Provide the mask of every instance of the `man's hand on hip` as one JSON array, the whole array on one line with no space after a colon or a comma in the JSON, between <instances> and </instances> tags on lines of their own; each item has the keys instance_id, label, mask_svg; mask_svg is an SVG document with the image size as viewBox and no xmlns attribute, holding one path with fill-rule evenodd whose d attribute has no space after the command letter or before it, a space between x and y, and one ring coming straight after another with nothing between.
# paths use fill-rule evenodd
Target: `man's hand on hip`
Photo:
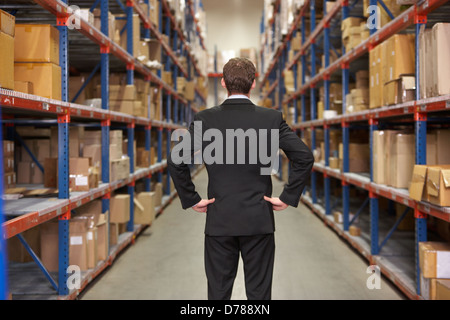
<instances>
[{"instance_id":1,"label":"man's hand on hip","mask_svg":"<svg viewBox=\"0 0 450 320\"><path fill-rule=\"evenodd\" d=\"M269 198L271 197L264 196L264 200L265 200L271 203L274 211L280 211L285 209L289 206L288 205L281 201L279 198L275 197Z\"/></svg>"},{"instance_id":2,"label":"man's hand on hip","mask_svg":"<svg viewBox=\"0 0 450 320\"><path fill-rule=\"evenodd\" d=\"M208 200L204 199L203 199L195 205L192 209L198 212L207 212L207 206L215 201L215 198L213 198Z\"/></svg>"}]
</instances>

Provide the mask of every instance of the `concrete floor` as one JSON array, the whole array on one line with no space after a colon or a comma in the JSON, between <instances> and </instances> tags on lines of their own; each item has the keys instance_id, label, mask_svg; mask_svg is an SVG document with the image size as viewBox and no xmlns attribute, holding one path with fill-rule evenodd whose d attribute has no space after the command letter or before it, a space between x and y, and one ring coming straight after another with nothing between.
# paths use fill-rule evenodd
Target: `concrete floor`
<instances>
[{"instance_id":1,"label":"concrete floor","mask_svg":"<svg viewBox=\"0 0 450 320\"><path fill-rule=\"evenodd\" d=\"M85 300L140 300L144 299L159 300L203 300L207 298L207 288L203 260L203 249L205 216L192 210L183 211L177 197L155 221L152 225L139 236L134 244L121 254L107 271L85 290L81 298ZM319 219L301 204L297 209L291 207L275 214L276 230L276 250L272 299L277 300L328 299L384 299L391 300L404 299L403 295L389 282L382 277L380 289L368 289L366 283L369 276L366 272L369 263L357 254ZM232 300L246 299L242 266L241 262L233 291ZM195 179L196 188L202 196L206 195L207 174L205 169ZM282 183L274 178L274 195L280 195L282 188Z\"/></svg>"}]
</instances>

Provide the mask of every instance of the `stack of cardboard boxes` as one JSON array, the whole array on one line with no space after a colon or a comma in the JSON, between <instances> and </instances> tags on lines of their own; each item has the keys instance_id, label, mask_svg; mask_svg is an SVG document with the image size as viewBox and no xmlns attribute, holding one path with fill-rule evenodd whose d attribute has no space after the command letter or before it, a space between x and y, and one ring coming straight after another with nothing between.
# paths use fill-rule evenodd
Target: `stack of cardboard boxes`
<instances>
[{"instance_id":1,"label":"stack of cardboard boxes","mask_svg":"<svg viewBox=\"0 0 450 320\"><path fill-rule=\"evenodd\" d=\"M342 42L346 48L346 52L348 52L355 47L361 43L361 25L365 23L362 18L352 17L348 17L342 21L341 27L342 35Z\"/></svg>"},{"instance_id":2,"label":"stack of cardboard boxes","mask_svg":"<svg viewBox=\"0 0 450 320\"><path fill-rule=\"evenodd\" d=\"M141 192L136 194L134 198L134 224L141 225L151 225L151 224L155 218L156 214L155 207L155 200L156 192Z\"/></svg>"},{"instance_id":3,"label":"stack of cardboard boxes","mask_svg":"<svg viewBox=\"0 0 450 320\"><path fill-rule=\"evenodd\" d=\"M15 89L15 85L14 80L15 80L14 71L14 62L15 30L15 17L11 15L4 11L0 10L0 78L0 88L3 88L13 90Z\"/></svg>"},{"instance_id":4,"label":"stack of cardboard boxes","mask_svg":"<svg viewBox=\"0 0 450 320\"><path fill-rule=\"evenodd\" d=\"M342 114L342 105L343 101L342 96L342 85L337 82L331 82L329 86L329 110L334 110L338 114ZM324 115L324 111L325 91L323 86L319 88L319 100L317 104L317 115L318 119L323 119Z\"/></svg>"},{"instance_id":5,"label":"stack of cardboard boxes","mask_svg":"<svg viewBox=\"0 0 450 320\"><path fill-rule=\"evenodd\" d=\"M395 34L374 48L369 53L370 92L370 108L376 108L385 105L396 104L406 102L414 99L415 79L415 70L414 35L408 34Z\"/></svg>"},{"instance_id":6,"label":"stack of cardboard boxes","mask_svg":"<svg viewBox=\"0 0 450 320\"><path fill-rule=\"evenodd\" d=\"M4 161L3 159L4 169L4 187L5 189L14 188L16 183L16 175L14 169L15 165L14 164L14 142L12 141L7 140L3 140L3 155Z\"/></svg>"},{"instance_id":7,"label":"stack of cardboard boxes","mask_svg":"<svg viewBox=\"0 0 450 320\"><path fill-rule=\"evenodd\" d=\"M450 153L447 147L448 142L450 138L450 130L437 130L435 133L427 134L427 161L428 165L414 165L411 176L409 188L409 193L411 198L418 201L426 201L439 206L450 206L450 184L448 183L450 175ZM428 147L428 145L435 143L434 147ZM431 150L435 150L433 154Z\"/></svg>"},{"instance_id":8,"label":"stack of cardboard boxes","mask_svg":"<svg viewBox=\"0 0 450 320\"><path fill-rule=\"evenodd\" d=\"M380 130L373 133L373 179L375 183L388 185L397 188L408 188L412 175L412 171L415 161L415 134L397 130Z\"/></svg>"},{"instance_id":9,"label":"stack of cardboard boxes","mask_svg":"<svg viewBox=\"0 0 450 320\"><path fill-rule=\"evenodd\" d=\"M360 70L355 73L356 78L355 87L351 89L349 94L346 95L346 112L351 113L365 110L369 108L369 72L366 70Z\"/></svg>"},{"instance_id":10,"label":"stack of cardboard boxes","mask_svg":"<svg viewBox=\"0 0 450 320\"><path fill-rule=\"evenodd\" d=\"M162 107L161 109L162 101L162 93L160 88L158 87L151 86L150 89L150 96L151 94L150 101L150 119L157 120L162 120Z\"/></svg>"},{"instance_id":11,"label":"stack of cardboard boxes","mask_svg":"<svg viewBox=\"0 0 450 320\"><path fill-rule=\"evenodd\" d=\"M113 194L110 200L111 211L102 214L102 201L98 199L89 202L73 210L71 219L69 221L69 265L76 265L83 271L95 268L99 262L108 259L108 248L119 243L119 236L126 231L126 226L130 218L130 196L126 194ZM49 272L58 272L58 223L54 219L30 230L26 232L26 236L35 252L40 256L41 260ZM155 192L142 192L135 195L134 200L135 204L134 219L134 225L151 225L156 215L156 207L161 205L162 184L155 184ZM16 250L14 254L9 256L11 261L26 262L31 260L24 250L20 251ZM17 241L9 240L11 250L20 248L21 244ZM108 234L110 241L108 245ZM108 218L110 223L107 225Z\"/></svg>"},{"instance_id":12,"label":"stack of cardboard boxes","mask_svg":"<svg viewBox=\"0 0 450 320\"><path fill-rule=\"evenodd\" d=\"M450 268L448 268L450 257L450 244L445 242L435 242L430 241L426 242L419 242L419 265L421 273L420 276L420 282L421 296L427 300L446 300L450 299Z\"/></svg>"},{"instance_id":13,"label":"stack of cardboard boxes","mask_svg":"<svg viewBox=\"0 0 450 320\"><path fill-rule=\"evenodd\" d=\"M110 180L111 182L124 179L128 177L130 173L130 159L128 155L123 150L123 143L124 141L123 136L123 132L120 130L111 130L110 133Z\"/></svg>"},{"instance_id":14,"label":"stack of cardboard boxes","mask_svg":"<svg viewBox=\"0 0 450 320\"><path fill-rule=\"evenodd\" d=\"M422 196L422 190L424 190L425 176L412 174L420 168L426 168L426 166L419 166L415 167L415 134L410 132L399 130L376 130L373 135L373 182L380 184L385 184L397 188L410 188L411 197L419 201L423 200L430 201L434 201L437 205L442 205L436 193L436 198L425 193ZM427 163L432 167L444 168L446 164L450 164L450 154L446 145L450 136L450 130L438 130L427 133ZM436 184L430 181L429 186L432 189ZM417 185L422 185L418 194L416 190ZM414 191L411 190L414 185ZM444 187L441 191L445 191Z\"/></svg>"},{"instance_id":15,"label":"stack of cardboard boxes","mask_svg":"<svg viewBox=\"0 0 450 320\"><path fill-rule=\"evenodd\" d=\"M370 172L370 151L369 144L363 143L349 142L349 172L361 173L364 172ZM340 170L343 171L343 145L341 142L339 145L339 160Z\"/></svg>"},{"instance_id":16,"label":"stack of cardboard boxes","mask_svg":"<svg viewBox=\"0 0 450 320\"><path fill-rule=\"evenodd\" d=\"M108 256L108 248L107 244L108 234L108 230L105 223L108 213L102 214L102 207L101 200L94 200L74 210L71 218L69 221L69 265L75 265L79 267L82 272L96 267L99 261L104 261ZM39 242L41 260L48 271L53 272L58 271L58 223L54 219L39 226Z\"/></svg>"},{"instance_id":17,"label":"stack of cardboard boxes","mask_svg":"<svg viewBox=\"0 0 450 320\"><path fill-rule=\"evenodd\" d=\"M59 31L54 27L50 25L28 24L16 24L15 28L14 67L14 81L31 82L33 87L33 94L46 98L61 100L61 69L59 65Z\"/></svg>"}]
</instances>

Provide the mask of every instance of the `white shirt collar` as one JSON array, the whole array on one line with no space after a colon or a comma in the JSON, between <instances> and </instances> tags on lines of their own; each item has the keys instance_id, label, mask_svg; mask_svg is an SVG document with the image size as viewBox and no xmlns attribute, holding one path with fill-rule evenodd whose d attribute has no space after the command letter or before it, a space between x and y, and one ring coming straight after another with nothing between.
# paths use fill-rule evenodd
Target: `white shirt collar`
<instances>
[{"instance_id":1,"label":"white shirt collar","mask_svg":"<svg viewBox=\"0 0 450 320\"><path fill-rule=\"evenodd\" d=\"M250 101L249 97L245 96L247 95L235 94L237 95L232 95L227 98L230 99L249 99Z\"/></svg>"}]
</instances>

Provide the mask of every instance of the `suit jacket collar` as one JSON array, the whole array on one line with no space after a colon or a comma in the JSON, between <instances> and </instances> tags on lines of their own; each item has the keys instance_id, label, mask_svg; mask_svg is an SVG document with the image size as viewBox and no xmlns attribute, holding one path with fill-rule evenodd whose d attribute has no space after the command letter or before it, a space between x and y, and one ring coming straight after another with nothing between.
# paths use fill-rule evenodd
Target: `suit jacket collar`
<instances>
[{"instance_id":1,"label":"suit jacket collar","mask_svg":"<svg viewBox=\"0 0 450 320\"><path fill-rule=\"evenodd\" d=\"M224 105L254 105L252 101L249 99L242 99L239 98L235 99L227 99L221 104Z\"/></svg>"}]
</instances>

